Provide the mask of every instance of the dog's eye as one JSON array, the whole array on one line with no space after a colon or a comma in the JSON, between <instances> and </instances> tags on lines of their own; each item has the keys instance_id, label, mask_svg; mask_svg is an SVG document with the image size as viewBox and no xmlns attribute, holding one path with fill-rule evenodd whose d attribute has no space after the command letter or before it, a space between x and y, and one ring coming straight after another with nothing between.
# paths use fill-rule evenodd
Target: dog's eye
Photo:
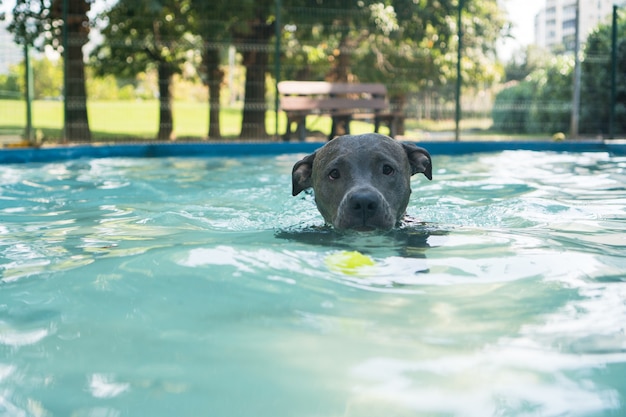
<instances>
[{"instance_id":1,"label":"dog's eye","mask_svg":"<svg viewBox=\"0 0 626 417\"><path fill-rule=\"evenodd\" d=\"M336 169L332 169L329 173L328 175L331 180L335 180L339 178L340 178L340 174L338 170Z\"/></svg>"},{"instance_id":2,"label":"dog's eye","mask_svg":"<svg viewBox=\"0 0 626 417\"><path fill-rule=\"evenodd\" d=\"M389 165L384 165L382 171L383 174L386 175L391 175L395 172L394 168Z\"/></svg>"}]
</instances>

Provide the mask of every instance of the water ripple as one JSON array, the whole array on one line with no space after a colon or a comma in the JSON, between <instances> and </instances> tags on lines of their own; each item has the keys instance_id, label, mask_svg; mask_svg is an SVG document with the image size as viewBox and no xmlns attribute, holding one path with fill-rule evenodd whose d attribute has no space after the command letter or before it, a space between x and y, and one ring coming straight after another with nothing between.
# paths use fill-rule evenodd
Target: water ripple
<instances>
[{"instance_id":1,"label":"water ripple","mask_svg":"<svg viewBox=\"0 0 626 417\"><path fill-rule=\"evenodd\" d=\"M521 152L458 157L434 156L435 178L430 182L415 176L408 213L417 220L413 226L384 234L336 233L324 226L311 194L290 196L290 174L296 155L267 158L193 158L76 160L65 163L11 165L0 171L0 415L164 415L177 414L302 416L321 415L456 415L460 416L509 415L622 415L624 410L624 365L626 361L626 257L626 159L602 154L562 154ZM328 257L343 251L360 251L374 264L355 271L329 267Z\"/></svg>"}]
</instances>

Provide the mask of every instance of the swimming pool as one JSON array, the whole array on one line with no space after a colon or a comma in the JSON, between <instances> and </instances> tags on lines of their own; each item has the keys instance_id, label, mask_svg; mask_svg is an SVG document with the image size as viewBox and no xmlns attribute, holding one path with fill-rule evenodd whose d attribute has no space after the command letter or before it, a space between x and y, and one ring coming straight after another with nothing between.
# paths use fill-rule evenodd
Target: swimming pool
<instances>
[{"instance_id":1,"label":"swimming pool","mask_svg":"<svg viewBox=\"0 0 626 417\"><path fill-rule=\"evenodd\" d=\"M290 169L300 155L231 157L91 158L3 165L0 177L0 416L515 416L617 416L626 413L626 157L601 152L582 153L507 151L466 155L434 155L434 180L415 177L408 213L423 223L388 234L337 234L323 228L311 195L290 197ZM327 257L344 250L358 250L374 259L375 265L348 272L333 267Z\"/></svg>"}]
</instances>

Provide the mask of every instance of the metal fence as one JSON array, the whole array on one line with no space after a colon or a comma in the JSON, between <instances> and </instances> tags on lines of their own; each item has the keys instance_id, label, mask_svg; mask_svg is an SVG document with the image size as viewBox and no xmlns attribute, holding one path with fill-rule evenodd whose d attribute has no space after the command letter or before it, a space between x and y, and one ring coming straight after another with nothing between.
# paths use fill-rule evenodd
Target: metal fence
<instances>
[{"instance_id":1,"label":"metal fence","mask_svg":"<svg viewBox=\"0 0 626 417\"><path fill-rule=\"evenodd\" d=\"M457 107L453 79L429 79L422 74L430 71L419 63L432 63L432 59L410 56L408 51L393 51L392 32L386 33L383 24L374 22L376 30L361 29L354 24L372 18L371 7L366 16L354 16L355 10L338 7L289 7L273 1L237 22L236 13L206 13L194 21L181 10L161 11L116 23L119 27L112 32L109 17L99 14L112 4L104 0L92 2L88 20L78 24L90 28L88 43L65 33L55 42L69 53L73 48L81 51L68 58L38 41L28 50L14 43L13 35L6 32L7 22L0 22L0 136L17 141L25 138L32 142L159 139L222 140L227 139L280 140L286 128L285 114L278 107L276 83L281 80L316 80L384 83L389 92L390 106L403 114L401 135L413 139L440 137L452 138ZM497 101L495 96L505 87L499 79L491 83L473 84L466 81L459 98L463 135L529 134L544 137L569 129L572 93L561 94L548 101L538 102L530 96ZM330 127L329 117L322 115L311 115L307 122L310 137L325 137ZM353 131L372 131L367 121L354 124ZM585 133L606 135L606 129L600 126ZM531 123L522 115L543 114ZM593 57L607 64L612 56L607 55ZM493 120L503 112L512 117ZM124 25L136 25L124 34ZM231 21L225 22L221 16L230 16ZM448 41L456 42L453 32ZM456 58L447 58L452 65ZM452 46L447 53L454 55Z\"/></svg>"}]
</instances>

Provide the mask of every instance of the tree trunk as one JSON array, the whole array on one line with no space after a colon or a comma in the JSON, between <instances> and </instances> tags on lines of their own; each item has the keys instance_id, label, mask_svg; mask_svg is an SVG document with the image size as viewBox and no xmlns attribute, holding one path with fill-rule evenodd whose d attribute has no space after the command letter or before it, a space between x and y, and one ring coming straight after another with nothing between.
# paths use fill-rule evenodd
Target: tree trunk
<instances>
[{"instance_id":1,"label":"tree trunk","mask_svg":"<svg viewBox=\"0 0 626 417\"><path fill-rule=\"evenodd\" d=\"M68 2L67 23L67 31L68 40L67 51L64 52L63 57L66 61L65 86L65 115L65 139L69 141L91 141L91 134L89 126L87 108L87 97L85 83L85 74L82 47L87 43L89 30L88 19L86 14L90 7L89 3L82 0L73 0Z\"/></svg>"},{"instance_id":2,"label":"tree trunk","mask_svg":"<svg viewBox=\"0 0 626 417\"><path fill-rule=\"evenodd\" d=\"M351 75L349 71L351 66L351 55L347 52L355 47L350 43L349 32L344 32L340 40L338 51L338 55L334 56L333 65L326 77L326 80L330 82L341 82L343 83L350 82Z\"/></svg>"},{"instance_id":3,"label":"tree trunk","mask_svg":"<svg viewBox=\"0 0 626 417\"><path fill-rule=\"evenodd\" d=\"M265 94L266 90L265 85L265 77L268 65L268 53L264 51L249 51L244 53L244 63L246 70L244 105L242 127L240 137L245 138L263 138L267 136L267 133L265 124L266 108Z\"/></svg>"},{"instance_id":4,"label":"tree trunk","mask_svg":"<svg viewBox=\"0 0 626 417\"><path fill-rule=\"evenodd\" d=\"M335 82L348 83L351 77L349 73L351 57L347 51L351 50L349 46L349 33L345 30L340 40L338 51L338 54L333 61L333 66L327 75L326 80L330 82ZM348 134L350 130L350 117L344 117L332 117L331 134L330 132L329 140L336 136Z\"/></svg>"},{"instance_id":5,"label":"tree trunk","mask_svg":"<svg viewBox=\"0 0 626 417\"><path fill-rule=\"evenodd\" d=\"M269 60L269 40L274 31L274 23L266 23L265 17L261 15L251 23L249 33L244 35L236 34L238 44L244 45L243 58L243 64L246 69L244 107L240 138L264 138L268 136L266 131L265 120L267 107L265 97L266 90L265 81ZM258 13L263 14L260 8Z\"/></svg>"},{"instance_id":6,"label":"tree trunk","mask_svg":"<svg viewBox=\"0 0 626 417\"><path fill-rule=\"evenodd\" d=\"M396 135L401 136L405 134L405 119L404 115L407 102L407 97L406 93L400 93L390 97L390 110L398 115L396 122Z\"/></svg>"},{"instance_id":7,"label":"tree trunk","mask_svg":"<svg viewBox=\"0 0 626 417\"><path fill-rule=\"evenodd\" d=\"M171 97L170 86L173 72L166 62L158 62L158 75L159 97L159 128L157 136L157 140L170 140L174 138L173 133L172 98Z\"/></svg>"},{"instance_id":8,"label":"tree trunk","mask_svg":"<svg viewBox=\"0 0 626 417\"><path fill-rule=\"evenodd\" d=\"M207 82L209 93L209 116L208 137L217 139L221 138L220 117L220 91L224 76L224 71L220 69L220 56L219 49L213 48L206 48L204 52L204 58L207 75Z\"/></svg>"}]
</instances>

